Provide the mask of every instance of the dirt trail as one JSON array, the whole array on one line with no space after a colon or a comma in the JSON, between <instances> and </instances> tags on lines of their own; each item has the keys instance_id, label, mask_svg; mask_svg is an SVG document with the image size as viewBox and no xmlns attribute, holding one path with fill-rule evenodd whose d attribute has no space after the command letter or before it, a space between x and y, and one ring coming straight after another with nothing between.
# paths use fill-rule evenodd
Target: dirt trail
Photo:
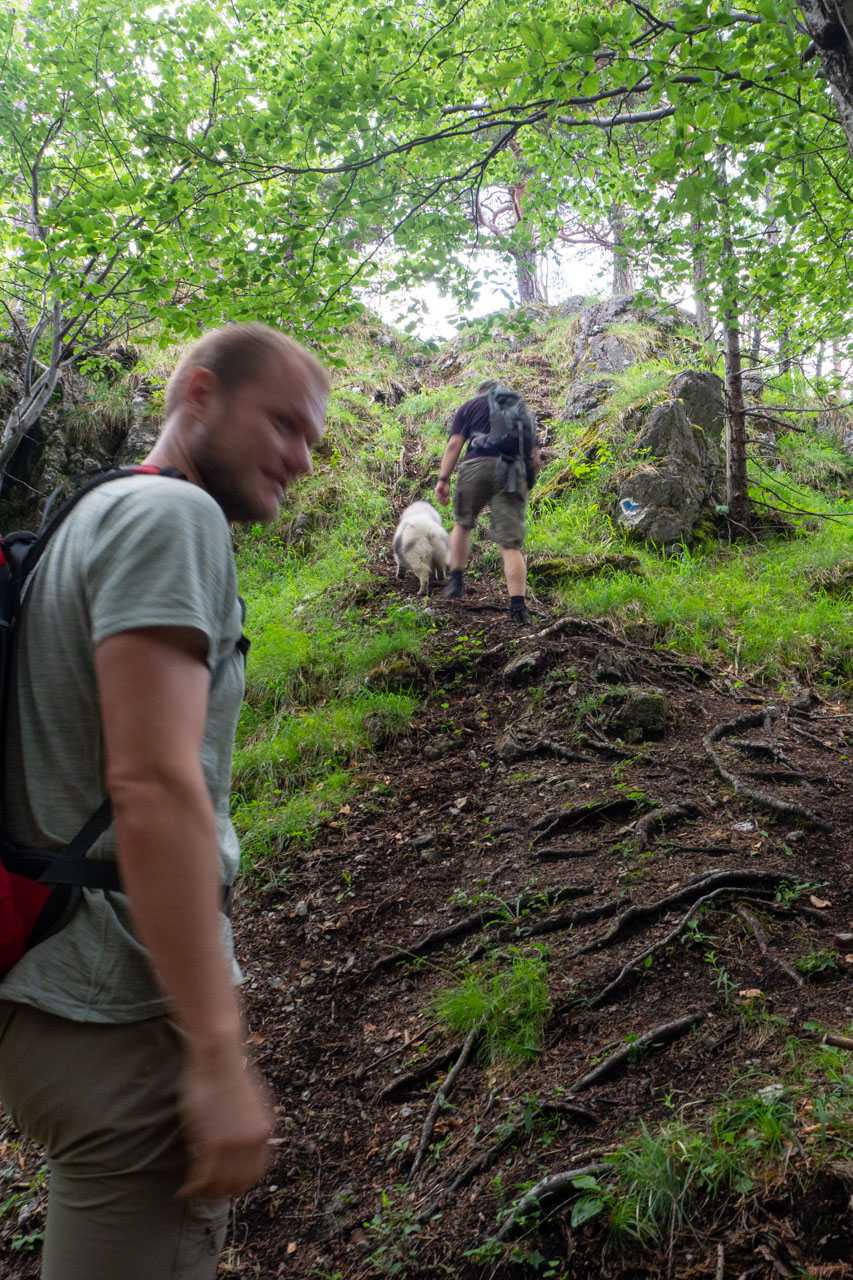
<instances>
[{"instance_id":1,"label":"dirt trail","mask_svg":"<svg viewBox=\"0 0 853 1280\"><path fill-rule=\"evenodd\" d=\"M497 1228L497 1211L533 1179L593 1162L641 1119L652 1124L682 1103L718 1096L744 1075L761 1083L779 1044L751 1031L738 991L761 991L751 1001L797 1032L805 1021L845 1029L853 1012L843 944L835 940L853 921L848 752L853 725L843 706L803 697L784 702L765 689L735 687L730 677L623 641L606 626L569 617L558 627L540 606L537 628L519 634L505 616L503 598L470 582L464 600L449 605L434 586L431 604L442 623L427 647L435 692L408 738L376 758L376 792L341 813L297 864L294 880L238 915L254 1050L277 1095L281 1125L280 1157L268 1183L239 1205L230 1274L265 1277L537 1274L534 1267L475 1266L464 1254ZM438 1085L464 1048L431 1023L427 999L460 961L473 961L497 941L507 946L548 945L551 1013L539 1062L516 1073L485 1066L472 1053L434 1123L429 1154L413 1177L409 1174ZM829 1179L808 1198L781 1199L764 1219L728 1236L725 1275L776 1276L779 1267L849 1260L852 1234L846 1194ZM628 1268L601 1259L593 1231L581 1237L558 1212L545 1229L556 1252L573 1276L718 1275L719 1250ZM614 727L626 685L653 686L666 694L669 725L662 740L627 746ZM703 739L731 721L710 748L741 786L790 808L775 814L722 778ZM795 962L834 949L838 968L807 980ZM378 590L377 605L411 588L388 575ZM508 662L530 654L528 674L505 675ZM365 1232L364 1225L383 1207L386 1230ZM650 1049L610 1059L646 1035ZM794 901L785 884L810 882Z\"/></svg>"},{"instance_id":2,"label":"dirt trail","mask_svg":"<svg viewBox=\"0 0 853 1280\"><path fill-rule=\"evenodd\" d=\"M235 914L253 1051L274 1092L280 1124L275 1167L262 1185L239 1202L222 1277L517 1276L539 1274L534 1263L511 1263L499 1254L484 1268L465 1254L497 1229L499 1212L542 1176L594 1164L642 1119L652 1126L682 1104L717 1097L745 1075L762 1085L771 1078L779 1025L796 1032L808 1021L843 1030L853 1018L845 944L836 940L853 922L849 761L853 720L843 705L734 685L729 676L631 644L602 625L538 611L538 627L518 633L496 591L470 581L465 598L449 604L434 586L431 604L440 623L422 654L433 691L409 736L368 763L374 787L344 809L294 861L293 879L239 902ZM574 1230L558 1206L533 1242L574 1276L775 1277L809 1264L841 1277L853 1243L848 1187L842 1172L827 1170L803 1195L781 1188L746 1212L722 1213L712 1245L678 1245L675 1256L628 1264L602 1254L596 1222ZM475 962L485 944L524 947L546 944L552 1008L539 1061L516 1072L484 1065L472 1044L445 1105L438 1107L425 1160L410 1173L438 1085L465 1048L433 1023L427 1001L461 961ZM664 738L631 744L617 728L627 686L655 687L669 705ZM710 746L741 786L790 807L776 814L722 777L703 739L729 724ZM388 567L376 586L375 609L412 592ZM0 1278L36 1275L28 1255L10 1252L7 1231ZM837 967L804 977L796 961L834 950ZM746 1004L780 1018L775 1039L743 1015ZM529 655L530 669L514 676L504 669L518 655ZM384 1230L364 1230L383 1205ZM797 895L784 886L809 882Z\"/></svg>"}]
</instances>

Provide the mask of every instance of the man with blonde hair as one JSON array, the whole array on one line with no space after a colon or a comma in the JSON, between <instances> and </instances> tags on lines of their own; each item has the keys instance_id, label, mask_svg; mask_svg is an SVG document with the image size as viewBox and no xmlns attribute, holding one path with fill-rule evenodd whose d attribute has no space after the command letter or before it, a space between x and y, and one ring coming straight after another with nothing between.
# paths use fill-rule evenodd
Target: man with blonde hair
<instances>
[{"instance_id":1,"label":"man with blonde hair","mask_svg":"<svg viewBox=\"0 0 853 1280\"><path fill-rule=\"evenodd\" d=\"M52 536L29 584L16 653L2 780L5 835L23 848L61 850L109 795L113 820L87 856L117 861L121 892L86 889L70 922L26 953L0 983L0 1097L18 1126L46 1148L50 1179L42 1280L212 1280L225 1233L229 1198L247 1190L268 1167L271 1115L260 1081L246 1068L230 924L223 907L240 855L228 815L233 738L243 694L242 615L228 521L274 521L288 483L311 470L310 451L321 440L329 380L311 353L265 325L233 325L206 335L182 358L167 388L165 428L146 462L154 473L122 476L87 492Z\"/></svg>"},{"instance_id":2,"label":"man with blonde hair","mask_svg":"<svg viewBox=\"0 0 853 1280\"><path fill-rule=\"evenodd\" d=\"M451 475L465 444L469 445L456 482L453 505L455 522L450 536L450 576L443 595L458 599L463 593L463 573L470 554L471 533L483 508L490 506L490 536L500 547L512 621L521 627L532 622L526 603L526 562L522 552L529 490L539 469L539 451L533 420L520 396L492 378L479 385L477 396L461 405L454 417L433 493L442 506L449 502ZM495 420L520 424L518 433L526 442L527 454L515 434L515 426L504 436L496 435Z\"/></svg>"}]
</instances>

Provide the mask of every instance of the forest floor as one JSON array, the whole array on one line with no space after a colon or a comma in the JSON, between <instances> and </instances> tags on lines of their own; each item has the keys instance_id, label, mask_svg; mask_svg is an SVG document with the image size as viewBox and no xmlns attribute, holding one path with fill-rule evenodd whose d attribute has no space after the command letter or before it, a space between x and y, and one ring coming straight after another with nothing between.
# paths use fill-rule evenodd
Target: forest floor
<instances>
[{"instance_id":1,"label":"forest floor","mask_svg":"<svg viewBox=\"0 0 853 1280\"><path fill-rule=\"evenodd\" d=\"M853 1024L853 850L849 755L853 747L853 718L843 701L760 686L637 643L599 623L554 613L534 598L535 627L518 631L508 619L498 585L469 577L463 599L448 603L434 583L430 603L437 621L420 658L426 697L409 734L376 755L368 788L319 833L314 848L290 856L290 876L240 894L234 914L252 1051L274 1094L278 1119L275 1165L262 1184L239 1201L219 1275L246 1278L496 1276L726 1278L853 1275L853 1170L798 1092L791 1138L767 1174L697 1210L696 1226L641 1254L619 1253L600 1214L571 1226L572 1198L543 1201L541 1220L514 1226L508 1215L523 1189L547 1175L597 1165L644 1122L650 1131L677 1116L696 1122L721 1099L778 1083L793 1037L816 1040L819 1028L843 1033ZM527 955L547 959L549 1005L540 1053L515 1067L484 1061L475 1036L445 1031L431 1003L436 989ZM7 1127L0 1135L5 1197L20 1197L2 1219L0 1278L24 1280L37 1274L37 1251L20 1246L40 1225L45 1190L34 1178L38 1157ZM618 716L629 686L661 689L669 706L663 738L628 744ZM368 609L410 596L413 580L395 581L388 557ZM439 1083L461 1056L462 1065L429 1134L424 1128ZM521 654L530 664L515 675L505 667ZM504 1222L506 1243L487 1244ZM410 1172L423 1138L426 1157Z\"/></svg>"}]
</instances>

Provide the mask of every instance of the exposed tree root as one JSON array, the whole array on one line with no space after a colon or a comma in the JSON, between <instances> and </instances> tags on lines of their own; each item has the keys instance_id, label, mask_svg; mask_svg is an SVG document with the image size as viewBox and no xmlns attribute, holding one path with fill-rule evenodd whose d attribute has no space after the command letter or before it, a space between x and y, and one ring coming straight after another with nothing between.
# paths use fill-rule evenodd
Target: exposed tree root
<instances>
[{"instance_id":1,"label":"exposed tree root","mask_svg":"<svg viewBox=\"0 0 853 1280\"><path fill-rule=\"evenodd\" d=\"M635 813L639 805L635 800L628 798L619 798L614 800L593 802L582 805L577 805L562 811L549 810L532 824L535 829L540 830L541 834L534 838L534 843L544 840L554 835L577 829L582 826L593 824L597 825Z\"/></svg>"},{"instance_id":2,"label":"exposed tree root","mask_svg":"<svg viewBox=\"0 0 853 1280\"><path fill-rule=\"evenodd\" d=\"M368 973L372 974L386 969L403 960L425 955L447 943L480 931L492 924L507 919L508 907L512 906L519 913L533 906L550 907L563 902L592 894L595 890L590 886L566 886L561 888L521 894L510 904L476 912L444 928L432 931L406 948L400 948L376 961Z\"/></svg>"},{"instance_id":3,"label":"exposed tree root","mask_svg":"<svg viewBox=\"0 0 853 1280\"><path fill-rule=\"evenodd\" d=\"M556 861L577 858L583 858L596 855L600 851L593 848L571 849L562 849L555 847L546 847L532 850L530 856L539 861Z\"/></svg>"},{"instance_id":4,"label":"exposed tree root","mask_svg":"<svg viewBox=\"0 0 853 1280\"><path fill-rule=\"evenodd\" d=\"M709 681L713 681L714 673L697 663L690 662L649 646L640 645L629 641L590 619L568 616L564 616L535 633L536 641L561 634L596 634L609 644L648 655L653 665L664 666L673 671L680 671L693 677L698 675ZM515 644L512 638L476 655L476 661L480 662L493 657Z\"/></svg>"},{"instance_id":5,"label":"exposed tree root","mask_svg":"<svg viewBox=\"0 0 853 1280\"><path fill-rule=\"evenodd\" d=\"M831 1033L826 1033L822 1038L822 1042L835 1047L843 1048L849 1050L853 1050L853 1038L848 1037Z\"/></svg>"},{"instance_id":6,"label":"exposed tree root","mask_svg":"<svg viewBox=\"0 0 853 1280\"><path fill-rule=\"evenodd\" d=\"M397 1077L381 1089L377 1096L379 1101L388 1101L396 1098L419 1086L443 1069L461 1052L463 1041L444 1048L427 1061L418 1063L404 1074Z\"/></svg>"},{"instance_id":7,"label":"exposed tree root","mask_svg":"<svg viewBox=\"0 0 853 1280\"><path fill-rule=\"evenodd\" d=\"M804 978L787 961L771 952L766 934L757 918L743 905L736 906L736 912L752 931L762 955L783 972L799 987L804 986Z\"/></svg>"},{"instance_id":8,"label":"exposed tree root","mask_svg":"<svg viewBox=\"0 0 853 1280\"><path fill-rule=\"evenodd\" d=\"M615 913L624 901L624 897L608 900L594 907L583 910L560 913L537 922L519 931L519 938L528 938L542 935L591 923L595 923Z\"/></svg>"},{"instance_id":9,"label":"exposed tree root","mask_svg":"<svg viewBox=\"0 0 853 1280\"><path fill-rule=\"evenodd\" d=\"M838 754L843 754L841 748L832 745L821 739L816 735L797 725L788 722L787 728L808 740L823 750L828 750Z\"/></svg>"},{"instance_id":10,"label":"exposed tree root","mask_svg":"<svg viewBox=\"0 0 853 1280\"><path fill-rule=\"evenodd\" d=\"M444 1100L451 1092L460 1074L469 1060L480 1032L480 1028L476 1027L469 1032L464 1042L458 1059L436 1092L435 1096L424 1123L419 1144L409 1175L410 1182L422 1165L431 1141L439 1111Z\"/></svg>"},{"instance_id":11,"label":"exposed tree root","mask_svg":"<svg viewBox=\"0 0 853 1280\"><path fill-rule=\"evenodd\" d=\"M750 755L758 759L768 760L785 765L793 772L797 772L799 766L787 756L783 750L774 744L766 743L748 739L728 738L728 745L736 748L745 754Z\"/></svg>"},{"instance_id":12,"label":"exposed tree root","mask_svg":"<svg viewBox=\"0 0 853 1280\"><path fill-rule=\"evenodd\" d=\"M643 853L651 846L653 834L658 826L665 828L667 824L700 816L705 812L698 803L688 800L678 804L661 807L639 819L634 826L634 840L636 853Z\"/></svg>"},{"instance_id":13,"label":"exposed tree root","mask_svg":"<svg viewBox=\"0 0 853 1280\"><path fill-rule=\"evenodd\" d=\"M553 738L546 737L538 740L531 748L531 753L546 751L562 759L573 762L590 763L590 757L579 752L571 750Z\"/></svg>"},{"instance_id":14,"label":"exposed tree root","mask_svg":"<svg viewBox=\"0 0 853 1280\"><path fill-rule=\"evenodd\" d=\"M537 639L574 630L579 633L593 632L616 646L642 653L648 654L656 665L664 665L673 670L679 670L691 675L698 674L709 680L713 679L714 673L697 663L690 662L652 647L640 645L630 641L592 620L567 616L556 621L537 633Z\"/></svg>"},{"instance_id":15,"label":"exposed tree root","mask_svg":"<svg viewBox=\"0 0 853 1280\"><path fill-rule=\"evenodd\" d=\"M733 855L740 852L731 845L701 845L695 846L678 844L671 847L676 852L688 853L715 854L726 856Z\"/></svg>"},{"instance_id":16,"label":"exposed tree root","mask_svg":"<svg viewBox=\"0 0 853 1280\"><path fill-rule=\"evenodd\" d=\"M577 1080L568 1091L571 1095L582 1092L619 1071L626 1065L633 1054L642 1049L667 1045L686 1034L698 1023L707 1017L707 1011L701 1010L655 1027L651 1029L609 1055L592 1070Z\"/></svg>"},{"instance_id":17,"label":"exposed tree root","mask_svg":"<svg viewBox=\"0 0 853 1280\"><path fill-rule=\"evenodd\" d=\"M721 887L695 901L673 929L642 952L632 957L623 967L615 978L601 991L587 1002L587 1007L591 1009L598 1008L607 1003L624 984L640 964L678 939L692 916L705 904L722 897L730 897L739 891L730 887Z\"/></svg>"},{"instance_id":18,"label":"exposed tree root","mask_svg":"<svg viewBox=\"0 0 853 1280\"><path fill-rule=\"evenodd\" d=\"M775 783L802 783L814 791L814 783L821 782L837 790L837 786L831 779L818 777L814 775L809 776L800 772L792 771L787 768L774 770L769 768L754 770L745 776L750 780Z\"/></svg>"},{"instance_id":19,"label":"exposed tree root","mask_svg":"<svg viewBox=\"0 0 853 1280\"><path fill-rule=\"evenodd\" d=\"M420 1210L419 1217L423 1220L428 1219L441 1207L451 1201L458 1191L469 1184L477 1177L489 1171L508 1148L527 1135L528 1129L524 1123L513 1127L499 1126L504 1129L498 1138L469 1161L453 1179L451 1183ZM538 1108L538 1115L545 1118L556 1117L574 1119L591 1126L599 1124L599 1117L592 1111L579 1105L565 1102L542 1102Z\"/></svg>"},{"instance_id":20,"label":"exposed tree root","mask_svg":"<svg viewBox=\"0 0 853 1280\"><path fill-rule=\"evenodd\" d=\"M618 938L665 913L673 907L700 898L716 889L723 888L739 889L744 892L764 888L771 890L788 878L784 872L778 871L765 872L733 869L713 872L689 883L666 897L649 904L631 905L614 923L608 932L602 937L589 942L569 953L565 958L572 959L596 949L609 945Z\"/></svg>"},{"instance_id":21,"label":"exposed tree root","mask_svg":"<svg viewBox=\"0 0 853 1280\"><path fill-rule=\"evenodd\" d=\"M771 716L769 710L755 711L719 724L703 738L703 745L718 772L736 793L765 809L789 817L796 817L808 821L821 830L832 831L832 826L798 804L780 799L747 784L727 767L714 744L745 729L762 725L769 729Z\"/></svg>"},{"instance_id":22,"label":"exposed tree root","mask_svg":"<svg viewBox=\"0 0 853 1280\"><path fill-rule=\"evenodd\" d=\"M543 1199L559 1194L567 1196L576 1190L574 1184L575 1180L583 1176L591 1176L608 1171L612 1167L602 1163L591 1163L572 1170L565 1171L545 1177L523 1196L514 1210L495 1235L496 1240L503 1241L511 1238L523 1217Z\"/></svg>"}]
</instances>

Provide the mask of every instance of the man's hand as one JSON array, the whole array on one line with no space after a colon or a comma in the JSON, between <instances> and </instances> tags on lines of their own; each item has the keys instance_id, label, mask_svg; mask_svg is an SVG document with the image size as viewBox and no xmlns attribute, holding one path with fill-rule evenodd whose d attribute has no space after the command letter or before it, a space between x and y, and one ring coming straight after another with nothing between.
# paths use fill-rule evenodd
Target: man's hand
<instances>
[{"instance_id":1,"label":"man's hand","mask_svg":"<svg viewBox=\"0 0 853 1280\"><path fill-rule=\"evenodd\" d=\"M449 481L440 479L436 483L434 490L434 495L439 503L446 506L448 504L450 495L450 488Z\"/></svg>"},{"instance_id":2,"label":"man's hand","mask_svg":"<svg viewBox=\"0 0 853 1280\"><path fill-rule=\"evenodd\" d=\"M270 1114L258 1079L243 1066L242 1027L230 964L222 944L220 910L222 889L216 818L200 759L206 720L210 673L204 660L206 640L194 629L160 627L121 632L102 641L94 651L106 748L106 779L113 806L119 870L137 933L170 1005L173 1019L182 1036L184 1057L179 1100L190 1160L182 1196L219 1200L244 1192L267 1169Z\"/></svg>"},{"instance_id":3,"label":"man's hand","mask_svg":"<svg viewBox=\"0 0 853 1280\"><path fill-rule=\"evenodd\" d=\"M270 1108L260 1081L252 1069L244 1067L238 1045L228 1049L220 1056L188 1050L182 1084L181 1107L190 1159L186 1180L179 1193L182 1198L220 1200L240 1195L256 1183L268 1169L271 1161L270 1137L272 1124Z\"/></svg>"}]
</instances>

